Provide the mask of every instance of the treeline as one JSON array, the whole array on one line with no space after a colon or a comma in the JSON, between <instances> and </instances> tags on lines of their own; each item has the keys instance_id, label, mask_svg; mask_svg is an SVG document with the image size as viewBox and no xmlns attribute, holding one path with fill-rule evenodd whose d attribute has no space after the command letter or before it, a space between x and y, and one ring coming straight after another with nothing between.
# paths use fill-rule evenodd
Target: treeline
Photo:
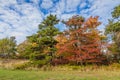
<instances>
[{"instance_id":1,"label":"treeline","mask_svg":"<svg viewBox=\"0 0 120 80\"><path fill-rule=\"evenodd\" d=\"M16 45L15 37L1 39L0 42L0 56L3 58L14 58L25 59L29 59L34 63L41 66L42 65L48 65L46 64L54 65L67 64L74 65L78 65L97 64L103 64L107 65L115 62L119 63L120 59L120 5L116 7L115 7L113 12L112 13L112 19L107 20L109 21L108 25L106 25L105 29L105 33L98 30L98 26L102 23L97 19L99 18L98 16L92 17L92 16L87 19L86 19L82 16L77 15L73 16L66 21L60 21L56 16L51 14L48 16L39 24L37 33L27 37L27 39L22 43L18 45ZM60 31L59 29L55 27L60 22L65 25L66 28L67 29L61 32Z\"/></svg>"},{"instance_id":2,"label":"treeline","mask_svg":"<svg viewBox=\"0 0 120 80\"><path fill-rule=\"evenodd\" d=\"M16 45L17 47L16 43L15 38L13 35L12 37L8 38L9 37L1 39L0 42L0 57L3 58L14 58L12 57L16 56L16 50L17 52Z\"/></svg>"}]
</instances>

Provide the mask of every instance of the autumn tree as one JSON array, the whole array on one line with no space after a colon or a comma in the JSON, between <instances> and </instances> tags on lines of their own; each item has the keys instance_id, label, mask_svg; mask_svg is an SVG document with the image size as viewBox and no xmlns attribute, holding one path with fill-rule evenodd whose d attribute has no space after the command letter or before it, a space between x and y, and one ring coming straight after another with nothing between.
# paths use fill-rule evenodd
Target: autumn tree
<instances>
[{"instance_id":1,"label":"autumn tree","mask_svg":"<svg viewBox=\"0 0 120 80\"><path fill-rule=\"evenodd\" d=\"M56 43L56 48L58 49L62 47L63 45L64 47L64 45L68 40L68 39L65 35L66 32L64 32L60 33L60 34L55 37L57 38L55 38L58 43L57 45Z\"/></svg>"},{"instance_id":2,"label":"autumn tree","mask_svg":"<svg viewBox=\"0 0 120 80\"><path fill-rule=\"evenodd\" d=\"M58 50L57 54L66 58L70 61L72 61L76 63L77 64L81 64L89 62L101 62L103 60L101 56L103 55L102 52L101 45L102 45L100 32L97 29L97 28L100 24L100 22L98 22L98 17L91 17L85 21L85 19L83 17L79 16L73 16L73 17L68 20L69 21L64 21L64 24L66 24L68 30L66 31L65 32L64 37L66 37L67 41L67 42L63 43L65 44L60 46L62 47L58 47ZM63 44L60 42L57 45Z\"/></svg>"}]
</instances>

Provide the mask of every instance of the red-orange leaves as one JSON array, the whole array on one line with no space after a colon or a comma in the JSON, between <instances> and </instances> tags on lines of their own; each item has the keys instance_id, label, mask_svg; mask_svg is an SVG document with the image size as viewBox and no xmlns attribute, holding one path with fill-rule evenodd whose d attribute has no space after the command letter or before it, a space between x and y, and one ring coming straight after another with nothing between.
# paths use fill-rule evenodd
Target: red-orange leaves
<instances>
[{"instance_id":1,"label":"red-orange leaves","mask_svg":"<svg viewBox=\"0 0 120 80\"><path fill-rule=\"evenodd\" d=\"M94 62L101 61L99 57L102 55L101 50L101 38L99 34L99 31L96 29L99 24L100 26L100 22L98 21L98 17L91 17L89 18L85 21L83 17L79 16L74 16L67 21L65 23L68 28L67 34L62 34L61 39L63 39L64 41L64 36L66 41L65 40L64 44L62 40L60 41L59 39L59 43L58 42L57 47L58 45L60 46L56 48L58 49L57 53L58 55L63 57L69 60L70 61L74 61L78 63L79 61L80 63L91 62L91 61Z\"/></svg>"},{"instance_id":2,"label":"red-orange leaves","mask_svg":"<svg viewBox=\"0 0 120 80\"><path fill-rule=\"evenodd\" d=\"M65 23L69 28L70 29L78 29L80 26L81 28L81 26L84 22L84 18L81 16L77 16L79 15L75 16L74 16L71 18L66 22Z\"/></svg>"},{"instance_id":3,"label":"red-orange leaves","mask_svg":"<svg viewBox=\"0 0 120 80\"><path fill-rule=\"evenodd\" d=\"M95 28L102 23L100 22L98 22L98 16L94 17L91 16L85 23L85 25L89 27L90 28Z\"/></svg>"}]
</instances>

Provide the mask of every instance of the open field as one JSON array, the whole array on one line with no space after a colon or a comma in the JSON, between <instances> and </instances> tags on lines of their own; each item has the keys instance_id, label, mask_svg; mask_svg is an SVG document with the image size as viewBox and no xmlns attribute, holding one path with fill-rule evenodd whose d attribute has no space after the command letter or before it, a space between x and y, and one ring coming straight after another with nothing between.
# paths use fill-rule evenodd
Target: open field
<instances>
[{"instance_id":1,"label":"open field","mask_svg":"<svg viewBox=\"0 0 120 80\"><path fill-rule=\"evenodd\" d=\"M92 71L82 72L78 70L74 71L24 71L20 70L22 71L18 70L8 70L0 69L0 80L120 80L120 70L116 71L102 71L104 70L100 71Z\"/></svg>"},{"instance_id":2,"label":"open field","mask_svg":"<svg viewBox=\"0 0 120 80\"><path fill-rule=\"evenodd\" d=\"M32 68L27 70L17 70L13 68L15 64L23 64L25 62L29 62L26 60L0 60L0 80L120 80L120 64L113 64L109 66L98 66L100 67L92 66L93 65L84 67L78 66L67 66L69 65L61 66L49 67L45 66L41 69L36 69Z\"/></svg>"}]
</instances>

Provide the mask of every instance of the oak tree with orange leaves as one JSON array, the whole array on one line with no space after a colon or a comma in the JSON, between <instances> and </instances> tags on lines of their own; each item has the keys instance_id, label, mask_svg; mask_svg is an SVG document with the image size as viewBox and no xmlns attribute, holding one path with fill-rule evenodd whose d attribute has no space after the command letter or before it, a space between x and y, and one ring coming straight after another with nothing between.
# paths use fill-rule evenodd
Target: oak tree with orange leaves
<instances>
[{"instance_id":1,"label":"oak tree with orange leaves","mask_svg":"<svg viewBox=\"0 0 120 80\"><path fill-rule=\"evenodd\" d=\"M102 43L100 32L100 31L97 30L97 27L101 24L98 20L98 16L94 17L91 16L91 17L86 20L81 16L77 16L79 15L75 16L74 16L67 21L64 21L64 24L66 24L67 30L62 34L63 35L58 37L62 39L61 40L59 38L57 46L58 52L57 50L57 55L62 56L62 58L65 58L71 62L75 63L76 64L81 64L81 65L85 63L98 63L98 62L100 63L105 59L101 56L103 56L102 47L103 44ZM65 42L63 39L66 39Z\"/></svg>"}]
</instances>

